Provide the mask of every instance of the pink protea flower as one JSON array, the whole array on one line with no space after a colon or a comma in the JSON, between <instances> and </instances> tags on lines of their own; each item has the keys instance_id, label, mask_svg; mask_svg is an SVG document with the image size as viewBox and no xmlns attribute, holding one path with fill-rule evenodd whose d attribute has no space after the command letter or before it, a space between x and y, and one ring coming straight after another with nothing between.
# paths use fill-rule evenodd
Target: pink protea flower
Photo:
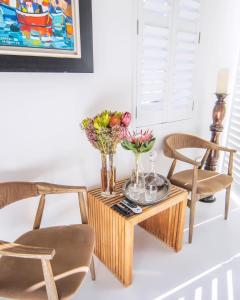
<instances>
[{"instance_id":1,"label":"pink protea flower","mask_svg":"<svg viewBox=\"0 0 240 300\"><path fill-rule=\"evenodd\" d=\"M153 132L148 130L144 132L141 131L139 139L140 143L142 143L151 141L153 137L152 133Z\"/></svg>"},{"instance_id":2,"label":"pink protea flower","mask_svg":"<svg viewBox=\"0 0 240 300\"><path fill-rule=\"evenodd\" d=\"M142 130L139 132L133 132L133 134L132 135L129 131L128 134L127 134L125 139L122 143L122 146L124 149L133 151L135 153L143 153L147 152L151 150L154 144L156 139L154 137L152 133L153 132L149 130L143 131Z\"/></svg>"},{"instance_id":3,"label":"pink protea flower","mask_svg":"<svg viewBox=\"0 0 240 300\"><path fill-rule=\"evenodd\" d=\"M121 122L123 126L128 127L131 121L132 117L131 118L131 113L127 112L125 112L122 116Z\"/></svg>"}]
</instances>

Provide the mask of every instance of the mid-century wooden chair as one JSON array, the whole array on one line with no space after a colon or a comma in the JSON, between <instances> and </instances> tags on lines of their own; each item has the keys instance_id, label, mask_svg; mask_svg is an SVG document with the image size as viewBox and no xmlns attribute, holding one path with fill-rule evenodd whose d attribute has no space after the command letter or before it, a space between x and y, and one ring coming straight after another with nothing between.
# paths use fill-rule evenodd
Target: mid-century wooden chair
<instances>
[{"instance_id":1,"label":"mid-century wooden chair","mask_svg":"<svg viewBox=\"0 0 240 300\"><path fill-rule=\"evenodd\" d=\"M92 255L93 255L95 235L93 231L87 223L87 214L86 199L87 195L85 187L66 186L44 183L9 182L0 184L0 209L7 205L20 200L41 195L32 231L27 232L20 237L13 243L0 241L0 283L0 297L15 299L24 299L39 300L46 299L51 300L68 299L76 292L84 278L90 266L93 281L95 277L94 265ZM83 224L66 226L61 226L39 229L45 204L45 195L50 194L61 194L64 193L78 193L80 209Z\"/></svg>"},{"instance_id":2,"label":"mid-century wooden chair","mask_svg":"<svg viewBox=\"0 0 240 300\"><path fill-rule=\"evenodd\" d=\"M191 193L191 200L187 201L190 208L189 235L189 243L193 242L192 241L196 202L201 198L212 195L221 190L226 189L225 208L225 220L228 216L229 206L231 185L233 181L232 173L233 165L233 155L236 151L236 150L223 147L195 136L184 134L172 134L166 137L164 141L164 154L168 157L173 159L173 161L168 174L168 177L172 184L173 184L186 189ZM223 174L213 171L203 170L204 165L211 151L222 151L230 153L229 159L228 174ZM186 148L202 148L207 150L200 162L193 160L178 152L177 150ZM193 169L185 170L174 174L177 160L193 165Z\"/></svg>"}]
</instances>

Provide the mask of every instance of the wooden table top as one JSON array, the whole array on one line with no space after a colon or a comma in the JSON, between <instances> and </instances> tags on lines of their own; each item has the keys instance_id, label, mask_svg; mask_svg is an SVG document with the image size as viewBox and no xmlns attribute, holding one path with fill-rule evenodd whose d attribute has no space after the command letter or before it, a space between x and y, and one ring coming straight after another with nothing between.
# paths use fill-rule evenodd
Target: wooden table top
<instances>
[{"instance_id":1,"label":"wooden table top","mask_svg":"<svg viewBox=\"0 0 240 300\"><path fill-rule=\"evenodd\" d=\"M137 224L158 213L182 201L187 197L184 195L189 193L185 190L171 184L169 195L164 200L157 204L148 206L143 206L142 208L143 212L140 214L135 214L129 217L125 217L117 212L115 212L125 219L125 222L129 222L133 224ZM96 188L87 192L92 197L99 200L104 205L110 208L115 204L120 202L125 197L122 192L122 187L126 180L117 181L116 188L116 196L108 198L101 196L101 188Z\"/></svg>"}]
</instances>

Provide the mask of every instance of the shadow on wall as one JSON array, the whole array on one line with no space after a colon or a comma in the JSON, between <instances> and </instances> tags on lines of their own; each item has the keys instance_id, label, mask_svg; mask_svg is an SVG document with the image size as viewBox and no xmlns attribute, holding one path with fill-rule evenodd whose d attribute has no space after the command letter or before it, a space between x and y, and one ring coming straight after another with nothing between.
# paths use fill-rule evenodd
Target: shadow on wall
<instances>
[{"instance_id":1,"label":"shadow on wall","mask_svg":"<svg viewBox=\"0 0 240 300\"><path fill-rule=\"evenodd\" d=\"M38 165L35 165L31 167L18 169L14 170L5 170L0 171L0 180L1 182L10 181L34 181L44 177L49 177L49 172L53 173L59 169L59 161L51 161L49 162L45 161L45 162Z\"/></svg>"},{"instance_id":2,"label":"shadow on wall","mask_svg":"<svg viewBox=\"0 0 240 300\"><path fill-rule=\"evenodd\" d=\"M0 182L18 181L37 182L46 182L60 184L78 185L89 184L88 181L92 179L91 173L89 169L93 168L96 164L95 160L90 161L86 161L82 152L80 152L78 158L75 154L70 155L66 155L49 160L43 160L37 164L33 164L25 167L12 168L0 170Z\"/></svg>"},{"instance_id":3,"label":"shadow on wall","mask_svg":"<svg viewBox=\"0 0 240 300\"><path fill-rule=\"evenodd\" d=\"M120 86L111 86L107 92L103 93L101 93L101 98L98 97L94 99L93 103L89 106L88 111L89 116L93 116L98 113L106 109L109 110L116 111L128 111L132 113L132 100L133 99L129 98L128 87L124 85ZM125 99L129 99L128 103ZM87 117L88 115L84 116Z\"/></svg>"}]
</instances>

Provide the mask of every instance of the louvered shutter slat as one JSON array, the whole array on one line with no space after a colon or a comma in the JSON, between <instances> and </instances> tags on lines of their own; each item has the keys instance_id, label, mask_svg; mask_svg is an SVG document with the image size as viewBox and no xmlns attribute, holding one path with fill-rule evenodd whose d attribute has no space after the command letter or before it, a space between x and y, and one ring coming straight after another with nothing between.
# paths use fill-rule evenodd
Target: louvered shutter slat
<instances>
[{"instance_id":1,"label":"louvered shutter slat","mask_svg":"<svg viewBox=\"0 0 240 300\"><path fill-rule=\"evenodd\" d=\"M200 17L200 3L199 1L191 0L182 0L180 1L179 10L179 17L189 21L194 21Z\"/></svg>"},{"instance_id":2,"label":"louvered shutter slat","mask_svg":"<svg viewBox=\"0 0 240 300\"><path fill-rule=\"evenodd\" d=\"M171 8L170 5L170 1L166 0L147 0L149 1L144 1L144 9L152 11L155 13L159 13L160 15L167 16L170 12Z\"/></svg>"}]
</instances>

